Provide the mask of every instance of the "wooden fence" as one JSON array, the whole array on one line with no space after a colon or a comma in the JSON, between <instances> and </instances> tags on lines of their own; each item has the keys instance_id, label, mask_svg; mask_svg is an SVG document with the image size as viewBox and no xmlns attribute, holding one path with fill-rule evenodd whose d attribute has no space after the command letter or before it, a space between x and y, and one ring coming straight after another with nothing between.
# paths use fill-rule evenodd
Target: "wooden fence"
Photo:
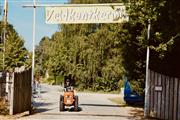
<instances>
[{"instance_id":1,"label":"wooden fence","mask_svg":"<svg viewBox=\"0 0 180 120\"><path fill-rule=\"evenodd\" d=\"M19 113L26 111L30 111L31 109L31 97L32 93L31 80L31 70L27 70L27 71L17 73L17 72L12 74L12 80L11 91L10 108L10 115L16 114Z\"/></svg>"},{"instance_id":2,"label":"wooden fence","mask_svg":"<svg viewBox=\"0 0 180 120\"><path fill-rule=\"evenodd\" d=\"M163 75L153 71L149 71L149 81L148 81L150 85L149 92L149 97L148 116L151 117L152 117L160 119L169 120L180 120L180 79Z\"/></svg>"},{"instance_id":3,"label":"wooden fence","mask_svg":"<svg viewBox=\"0 0 180 120\"><path fill-rule=\"evenodd\" d=\"M6 95L6 75L5 77L6 74L2 72L0 72L0 97L5 97Z\"/></svg>"}]
</instances>

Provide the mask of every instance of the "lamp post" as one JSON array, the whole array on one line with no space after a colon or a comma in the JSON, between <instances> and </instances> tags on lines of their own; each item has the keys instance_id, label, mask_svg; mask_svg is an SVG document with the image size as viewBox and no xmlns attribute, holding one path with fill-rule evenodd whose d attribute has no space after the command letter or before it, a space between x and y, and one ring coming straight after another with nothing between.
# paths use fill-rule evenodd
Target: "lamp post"
<instances>
[{"instance_id":1,"label":"lamp post","mask_svg":"<svg viewBox=\"0 0 180 120\"><path fill-rule=\"evenodd\" d=\"M150 89L149 82L150 82L149 77L149 60L150 52L149 45L150 33L151 23L149 18L148 23L147 38L147 48L146 63L146 73L145 88L145 96L144 111L144 116L147 117L148 117L148 113L149 103L149 87Z\"/></svg>"},{"instance_id":2,"label":"lamp post","mask_svg":"<svg viewBox=\"0 0 180 120\"><path fill-rule=\"evenodd\" d=\"M35 27L36 23L36 0L34 0L33 5L34 5L33 8L33 20L32 29L33 27L32 36L32 76L31 74L32 80L32 88L35 88L33 87L34 85L34 79L35 65L35 45L36 31L36 25Z\"/></svg>"}]
</instances>

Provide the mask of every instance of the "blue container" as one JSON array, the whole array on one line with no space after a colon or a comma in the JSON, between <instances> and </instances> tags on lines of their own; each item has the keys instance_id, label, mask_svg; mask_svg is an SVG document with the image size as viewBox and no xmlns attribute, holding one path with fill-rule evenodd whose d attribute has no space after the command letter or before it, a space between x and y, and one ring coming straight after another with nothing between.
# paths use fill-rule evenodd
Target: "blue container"
<instances>
[{"instance_id":1,"label":"blue container","mask_svg":"<svg viewBox=\"0 0 180 120\"><path fill-rule=\"evenodd\" d=\"M144 97L139 95L140 94L138 94L134 92L133 91L128 80L126 78L124 88L124 101L128 104L143 104L144 102Z\"/></svg>"}]
</instances>

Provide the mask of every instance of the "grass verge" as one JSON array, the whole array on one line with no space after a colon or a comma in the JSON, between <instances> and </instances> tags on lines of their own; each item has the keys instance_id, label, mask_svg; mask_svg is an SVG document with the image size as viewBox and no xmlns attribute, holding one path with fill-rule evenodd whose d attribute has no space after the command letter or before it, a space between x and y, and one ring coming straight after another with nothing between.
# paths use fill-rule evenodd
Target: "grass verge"
<instances>
[{"instance_id":1,"label":"grass verge","mask_svg":"<svg viewBox=\"0 0 180 120\"><path fill-rule=\"evenodd\" d=\"M109 100L117 104L118 105L120 105L122 107L128 106L127 105L123 99L122 97L116 97L114 98L108 98Z\"/></svg>"}]
</instances>

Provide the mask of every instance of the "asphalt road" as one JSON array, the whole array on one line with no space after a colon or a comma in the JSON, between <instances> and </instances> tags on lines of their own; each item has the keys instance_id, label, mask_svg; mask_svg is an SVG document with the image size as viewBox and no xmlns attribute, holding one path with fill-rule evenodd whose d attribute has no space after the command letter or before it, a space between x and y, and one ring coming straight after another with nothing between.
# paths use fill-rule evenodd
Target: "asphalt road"
<instances>
[{"instance_id":1,"label":"asphalt road","mask_svg":"<svg viewBox=\"0 0 180 120\"><path fill-rule=\"evenodd\" d=\"M34 114L33 115L25 116L18 119L27 120L93 120L134 120L138 120L136 116L137 113L135 108L130 107L126 107L118 105L110 101L109 98L120 97L120 94L109 94L89 93L76 93L79 97L79 110L78 112L74 112L72 107L63 112L59 112L59 98L60 94L63 94L62 89L63 88L59 86L55 86L47 85L43 84L42 87L40 97L34 96L36 97L34 100L34 105L36 109Z\"/></svg>"}]
</instances>

